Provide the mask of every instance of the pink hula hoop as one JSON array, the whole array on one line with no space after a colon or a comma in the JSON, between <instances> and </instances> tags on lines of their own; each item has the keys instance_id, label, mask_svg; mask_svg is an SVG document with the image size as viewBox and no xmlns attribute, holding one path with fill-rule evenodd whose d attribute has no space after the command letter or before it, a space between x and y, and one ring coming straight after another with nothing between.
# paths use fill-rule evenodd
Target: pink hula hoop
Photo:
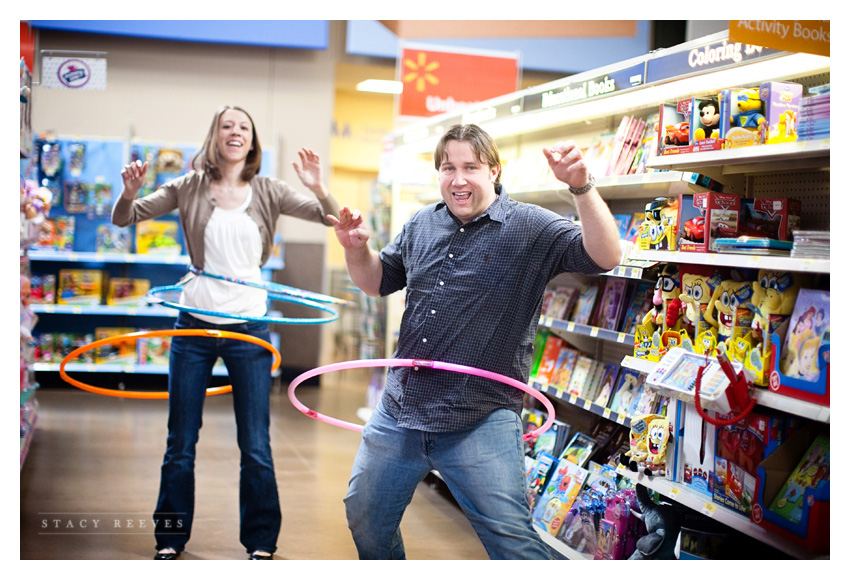
<instances>
[{"instance_id":1,"label":"pink hula hoop","mask_svg":"<svg viewBox=\"0 0 850 580\"><path fill-rule=\"evenodd\" d=\"M461 373L491 379L509 385L529 394L543 404L547 412L547 420L538 428L522 436L524 441L536 438L547 431L553 425L555 418L555 411L553 405L543 394L515 379L493 372L457 364L419 359L369 359L349 361L324 365L303 373L295 378L289 385L287 395L293 406L307 416L329 424L335 426L355 431L362 432L364 425L339 420L317 412L307 407L296 398L295 391L300 384L313 377L329 372L359 368L382 367L422 367Z\"/></svg>"}]
</instances>

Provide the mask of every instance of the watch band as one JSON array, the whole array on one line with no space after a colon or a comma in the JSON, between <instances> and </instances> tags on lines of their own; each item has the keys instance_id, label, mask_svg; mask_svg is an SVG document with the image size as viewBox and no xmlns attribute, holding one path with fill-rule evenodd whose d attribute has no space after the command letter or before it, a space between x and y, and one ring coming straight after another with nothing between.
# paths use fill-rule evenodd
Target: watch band
<instances>
[{"instance_id":1,"label":"watch band","mask_svg":"<svg viewBox=\"0 0 850 580\"><path fill-rule=\"evenodd\" d=\"M587 183L585 186L578 188L574 188L571 186L568 187L570 192L575 196L584 195L594 187L595 187L595 179L593 175L590 175Z\"/></svg>"}]
</instances>

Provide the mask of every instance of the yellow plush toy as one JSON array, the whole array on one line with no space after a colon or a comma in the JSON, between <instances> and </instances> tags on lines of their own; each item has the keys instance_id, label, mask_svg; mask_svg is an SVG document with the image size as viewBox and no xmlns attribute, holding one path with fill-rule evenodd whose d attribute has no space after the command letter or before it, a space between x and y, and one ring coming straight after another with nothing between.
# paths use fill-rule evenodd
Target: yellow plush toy
<instances>
[{"instance_id":1,"label":"yellow plush toy","mask_svg":"<svg viewBox=\"0 0 850 580\"><path fill-rule=\"evenodd\" d=\"M715 289L721 284L722 278L718 272L708 276L696 273L682 273L682 279L680 299L683 305L683 323L689 334L695 341L699 335L710 327L704 315Z\"/></svg>"},{"instance_id":2,"label":"yellow plush toy","mask_svg":"<svg viewBox=\"0 0 850 580\"><path fill-rule=\"evenodd\" d=\"M746 303L751 301L754 293L751 282L728 279L722 281L713 293L705 312L705 319L718 329L718 340L725 340L733 336L733 330L737 328L744 328L749 331L751 319L750 311L745 307Z\"/></svg>"}]
</instances>

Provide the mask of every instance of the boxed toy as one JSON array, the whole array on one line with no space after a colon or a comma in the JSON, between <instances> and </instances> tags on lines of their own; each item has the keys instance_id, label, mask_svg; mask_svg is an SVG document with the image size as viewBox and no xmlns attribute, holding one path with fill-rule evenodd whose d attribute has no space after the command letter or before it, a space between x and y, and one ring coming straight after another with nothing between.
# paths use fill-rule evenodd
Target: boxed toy
<instances>
[{"instance_id":1,"label":"boxed toy","mask_svg":"<svg viewBox=\"0 0 850 580\"><path fill-rule=\"evenodd\" d=\"M759 488L758 503L753 512L753 519L762 527L773 533L797 543L814 552L829 551L830 541L830 442L828 425L811 424L795 433L774 453L758 466Z\"/></svg>"},{"instance_id":2,"label":"boxed toy","mask_svg":"<svg viewBox=\"0 0 850 580\"><path fill-rule=\"evenodd\" d=\"M37 275L35 274L30 277L31 285L31 302L38 304L51 304L55 303L56 295L56 276L52 274Z\"/></svg>"},{"instance_id":3,"label":"boxed toy","mask_svg":"<svg viewBox=\"0 0 850 580\"><path fill-rule=\"evenodd\" d=\"M131 232L129 228L116 226L112 224L102 224L97 227L95 245L97 253L129 253L132 251Z\"/></svg>"},{"instance_id":4,"label":"boxed toy","mask_svg":"<svg viewBox=\"0 0 850 580\"><path fill-rule=\"evenodd\" d=\"M166 365L169 363L170 347L171 337L144 337L137 340L136 348L138 364Z\"/></svg>"},{"instance_id":5,"label":"boxed toy","mask_svg":"<svg viewBox=\"0 0 850 580\"><path fill-rule=\"evenodd\" d=\"M743 419L732 425L724 426L716 428L713 501L745 515L749 517L758 496L758 465L780 446L785 419L776 413L751 412ZM734 417L733 413L728 415L718 414L717 418L722 421Z\"/></svg>"},{"instance_id":6,"label":"boxed toy","mask_svg":"<svg viewBox=\"0 0 850 580\"><path fill-rule=\"evenodd\" d=\"M802 84L790 82L764 82L760 87L760 99L764 104L767 129L766 143L770 144L797 141L796 125L799 115L803 89Z\"/></svg>"},{"instance_id":7,"label":"boxed toy","mask_svg":"<svg viewBox=\"0 0 850 580\"><path fill-rule=\"evenodd\" d=\"M686 99L673 103L664 103L660 104L658 140L657 151L662 155L676 154L690 152L689 146L691 133L690 128L690 115L691 99Z\"/></svg>"},{"instance_id":8,"label":"boxed toy","mask_svg":"<svg viewBox=\"0 0 850 580\"><path fill-rule=\"evenodd\" d=\"M691 120L690 125L692 142L702 142L708 140L712 140L716 141L720 136L720 110L719 99L717 95L713 95L705 97L693 97L691 105Z\"/></svg>"},{"instance_id":9,"label":"boxed toy","mask_svg":"<svg viewBox=\"0 0 850 580\"><path fill-rule=\"evenodd\" d=\"M141 222L136 225L136 248L138 254L146 254L150 253L165 254L180 254L182 250L181 246L178 240L178 222L174 221L167 221L150 220Z\"/></svg>"},{"instance_id":10,"label":"boxed toy","mask_svg":"<svg viewBox=\"0 0 850 580\"><path fill-rule=\"evenodd\" d=\"M713 493L716 427L701 417L697 411L694 404L682 402L677 416L678 420L677 430L680 455L680 462L677 468L676 480L682 483L685 487L711 497ZM713 416L715 412L707 411L709 416Z\"/></svg>"},{"instance_id":11,"label":"boxed toy","mask_svg":"<svg viewBox=\"0 0 850 580\"><path fill-rule=\"evenodd\" d=\"M645 210L645 220L641 224L638 231L637 246L639 250L667 250L672 251L676 250L676 246L678 226L678 211L679 201L675 198L658 197L651 202L647 203Z\"/></svg>"},{"instance_id":12,"label":"boxed toy","mask_svg":"<svg viewBox=\"0 0 850 580\"><path fill-rule=\"evenodd\" d=\"M678 223L680 224L678 230L679 247L680 251L699 252L717 252L716 242L717 238L737 238L741 203L741 198L735 194L719 193L710 191L696 194L680 194Z\"/></svg>"},{"instance_id":13,"label":"boxed toy","mask_svg":"<svg viewBox=\"0 0 850 580\"><path fill-rule=\"evenodd\" d=\"M720 127L720 136L724 141L724 148L732 148L765 144L767 128L766 119L764 113L765 108L758 88L729 88L721 90L720 97L720 110L721 114Z\"/></svg>"},{"instance_id":14,"label":"boxed toy","mask_svg":"<svg viewBox=\"0 0 850 580\"><path fill-rule=\"evenodd\" d=\"M75 220L74 216L58 216L53 219L46 219L42 225L37 243L34 248L39 250L56 251L73 251L74 239Z\"/></svg>"},{"instance_id":15,"label":"boxed toy","mask_svg":"<svg viewBox=\"0 0 850 580\"><path fill-rule=\"evenodd\" d=\"M136 351L136 339L121 339L109 344L95 348L95 363L101 364L106 363L135 363L137 358ZM136 328L104 328L95 328L95 340L100 340L136 332Z\"/></svg>"},{"instance_id":16,"label":"boxed toy","mask_svg":"<svg viewBox=\"0 0 850 580\"><path fill-rule=\"evenodd\" d=\"M61 269L59 273L59 280L56 304L87 305L98 305L102 303L105 273L99 270L77 269Z\"/></svg>"},{"instance_id":17,"label":"boxed toy","mask_svg":"<svg viewBox=\"0 0 850 580\"><path fill-rule=\"evenodd\" d=\"M739 228L741 234L751 236L768 238L783 241L793 241L793 232L800 229L802 206L801 200L788 198L746 198L741 201L741 220Z\"/></svg>"},{"instance_id":18,"label":"boxed toy","mask_svg":"<svg viewBox=\"0 0 850 580\"><path fill-rule=\"evenodd\" d=\"M150 282L146 279L124 278L112 278L109 282L109 288L106 299L106 304L111 305L146 305L144 298L150 288Z\"/></svg>"}]
</instances>

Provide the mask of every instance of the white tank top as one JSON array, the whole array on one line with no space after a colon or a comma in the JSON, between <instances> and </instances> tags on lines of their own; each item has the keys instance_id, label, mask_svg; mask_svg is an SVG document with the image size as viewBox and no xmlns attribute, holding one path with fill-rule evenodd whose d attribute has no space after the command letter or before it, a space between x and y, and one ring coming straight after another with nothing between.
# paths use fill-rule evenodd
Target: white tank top
<instances>
[{"instance_id":1,"label":"white tank top","mask_svg":"<svg viewBox=\"0 0 850 580\"><path fill-rule=\"evenodd\" d=\"M262 241L258 226L246 212L254 193L250 189L245 200L238 208L230 210L215 208L204 232L205 256L204 271L214 274L251 282L262 282L261 273ZM267 311L267 292L261 289L204 276L196 276L184 285L181 300L182 304L208 311L229 313L252 317L263 317ZM230 318L194 313L189 313L198 318L214 324L241 324L245 319Z\"/></svg>"}]
</instances>

